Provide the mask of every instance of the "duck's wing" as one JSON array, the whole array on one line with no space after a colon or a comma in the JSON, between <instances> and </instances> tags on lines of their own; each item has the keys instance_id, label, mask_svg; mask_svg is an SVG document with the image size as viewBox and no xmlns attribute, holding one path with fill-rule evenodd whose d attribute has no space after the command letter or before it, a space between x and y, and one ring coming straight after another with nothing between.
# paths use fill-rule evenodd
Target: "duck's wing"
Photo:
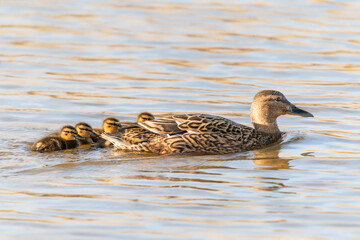
<instances>
[{"instance_id":1,"label":"duck's wing","mask_svg":"<svg viewBox=\"0 0 360 240\"><path fill-rule=\"evenodd\" d=\"M205 114L180 114L178 115L172 115L171 118L174 119L177 124L179 129L192 133L204 133L227 134L237 134L244 131L245 129L249 130L253 128L237 123L229 119L220 116Z\"/></svg>"},{"instance_id":2,"label":"duck's wing","mask_svg":"<svg viewBox=\"0 0 360 240\"><path fill-rule=\"evenodd\" d=\"M130 144L123 140L120 135L115 135L107 133L103 133L101 136L104 140L110 142L112 145L113 143L114 148L124 150L131 150L140 151L140 149L137 149L137 146L141 146L141 144L135 145Z\"/></svg>"},{"instance_id":3,"label":"duck's wing","mask_svg":"<svg viewBox=\"0 0 360 240\"><path fill-rule=\"evenodd\" d=\"M101 136L104 140L111 142L116 147L122 148L120 147L124 145L129 146L127 145L130 145L121 139L121 136L107 133L102 133Z\"/></svg>"},{"instance_id":4,"label":"duck's wing","mask_svg":"<svg viewBox=\"0 0 360 240\"><path fill-rule=\"evenodd\" d=\"M139 126L151 132L155 133L159 135L171 135L178 134L184 131L185 130L182 130L178 127L178 123L173 119L159 118L157 119L151 120L137 123Z\"/></svg>"},{"instance_id":5,"label":"duck's wing","mask_svg":"<svg viewBox=\"0 0 360 240\"><path fill-rule=\"evenodd\" d=\"M120 128L124 129L137 128L139 127L139 126L137 122L132 122L124 121L122 122L121 123L122 127Z\"/></svg>"},{"instance_id":6,"label":"duck's wing","mask_svg":"<svg viewBox=\"0 0 360 240\"><path fill-rule=\"evenodd\" d=\"M131 138L125 134L125 136L118 136L106 133L104 133L100 136L104 139L112 143L116 149L132 151L148 152L157 153L161 153L163 148L162 140L166 138L161 135L153 134L155 133L147 132L150 134L149 139L140 137L140 138L129 139Z\"/></svg>"},{"instance_id":7,"label":"duck's wing","mask_svg":"<svg viewBox=\"0 0 360 240\"><path fill-rule=\"evenodd\" d=\"M152 120L143 122L139 122L138 125L154 133L161 135L173 135L187 133L206 133L237 134L241 132L245 129L253 129L251 128L220 116L205 114L175 114L165 118Z\"/></svg>"}]
</instances>

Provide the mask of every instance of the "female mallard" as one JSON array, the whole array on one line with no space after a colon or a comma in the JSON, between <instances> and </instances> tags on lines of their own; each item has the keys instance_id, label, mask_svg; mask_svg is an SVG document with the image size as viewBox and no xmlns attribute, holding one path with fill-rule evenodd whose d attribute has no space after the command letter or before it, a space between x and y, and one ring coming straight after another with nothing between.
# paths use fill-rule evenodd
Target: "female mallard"
<instances>
[{"instance_id":1,"label":"female mallard","mask_svg":"<svg viewBox=\"0 0 360 240\"><path fill-rule=\"evenodd\" d=\"M135 138L131 137L131 131L125 133L120 137L115 137L104 133L102 137L112 142L116 148L126 150L151 152L163 154L172 153L192 153L190 152L219 154L232 153L256 149L275 142L281 138L281 133L278 127L276 120L280 115L290 114L294 114L306 117L314 117L311 113L298 108L287 100L283 94L277 91L271 90L264 90L255 95L251 108L251 118L254 128L249 127L219 116L204 114L186 114L172 115L164 119L159 119L137 123L146 131Z\"/></svg>"},{"instance_id":2,"label":"female mallard","mask_svg":"<svg viewBox=\"0 0 360 240\"><path fill-rule=\"evenodd\" d=\"M103 119L102 129L94 129L94 132L99 135L103 133L114 134L120 134L120 130L122 126L119 120L115 118L111 117L110 117ZM93 142L97 142L96 147L106 148L107 147L112 147L113 145L112 143L102 138L98 137L97 138L93 138Z\"/></svg>"},{"instance_id":3,"label":"female mallard","mask_svg":"<svg viewBox=\"0 0 360 240\"><path fill-rule=\"evenodd\" d=\"M79 147L79 142L76 137L81 138L77 133L76 129L69 125L65 125L67 126L62 127L59 133L57 134L51 134L41 139L36 142L31 146L31 150L35 151L44 152L50 152L60 150L76 148L78 145Z\"/></svg>"},{"instance_id":4,"label":"female mallard","mask_svg":"<svg viewBox=\"0 0 360 240\"><path fill-rule=\"evenodd\" d=\"M99 138L99 135L95 133L90 125L84 122L80 122L75 125L75 128L78 134L82 137L84 138L80 139L79 138L79 142L81 143L81 145L87 144L91 144L95 142L93 141Z\"/></svg>"}]
</instances>

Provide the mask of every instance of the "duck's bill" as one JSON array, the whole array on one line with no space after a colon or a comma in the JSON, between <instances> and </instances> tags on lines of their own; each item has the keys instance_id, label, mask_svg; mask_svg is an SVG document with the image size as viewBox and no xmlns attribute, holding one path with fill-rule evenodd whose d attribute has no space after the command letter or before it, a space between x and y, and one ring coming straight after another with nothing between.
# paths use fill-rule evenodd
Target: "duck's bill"
<instances>
[{"instance_id":1,"label":"duck's bill","mask_svg":"<svg viewBox=\"0 0 360 240\"><path fill-rule=\"evenodd\" d=\"M81 139L85 139L85 137L83 137L78 134L74 135L77 137L75 138Z\"/></svg>"},{"instance_id":2,"label":"duck's bill","mask_svg":"<svg viewBox=\"0 0 360 240\"><path fill-rule=\"evenodd\" d=\"M293 105L290 112L288 113L291 114L298 115L304 117L315 117L312 114Z\"/></svg>"},{"instance_id":3,"label":"duck's bill","mask_svg":"<svg viewBox=\"0 0 360 240\"><path fill-rule=\"evenodd\" d=\"M91 134L91 136L98 137L100 137L100 135L92 131Z\"/></svg>"},{"instance_id":4,"label":"duck's bill","mask_svg":"<svg viewBox=\"0 0 360 240\"><path fill-rule=\"evenodd\" d=\"M121 129L122 126L120 122L115 122L114 125L120 127Z\"/></svg>"}]
</instances>

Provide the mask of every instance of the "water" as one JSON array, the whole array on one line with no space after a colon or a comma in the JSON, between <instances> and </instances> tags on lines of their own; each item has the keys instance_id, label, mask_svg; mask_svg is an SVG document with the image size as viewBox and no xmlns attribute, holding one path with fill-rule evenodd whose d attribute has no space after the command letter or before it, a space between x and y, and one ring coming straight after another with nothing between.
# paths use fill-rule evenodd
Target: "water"
<instances>
[{"instance_id":1,"label":"water","mask_svg":"<svg viewBox=\"0 0 360 240\"><path fill-rule=\"evenodd\" d=\"M360 5L357 1L194 1L118 1L112 0L94 1L24 1L2 0L0 7L0 159L0 239L7 239L275 239L360 239L360 164L359 145L360 99L359 95ZM284 116L279 119L280 129L287 132L281 143L261 150L228 155L198 156L158 156L151 154L122 153L104 149L80 149L44 154L31 152L27 149L36 139L65 125L83 121L97 127L105 116L115 116L124 121L134 120L139 111L149 111L158 116L172 112L202 112L216 114L250 125L249 110L253 96L262 89L275 89L283 92L292 102L314 114L314 119Z\"/></svg>"}]
</instances>

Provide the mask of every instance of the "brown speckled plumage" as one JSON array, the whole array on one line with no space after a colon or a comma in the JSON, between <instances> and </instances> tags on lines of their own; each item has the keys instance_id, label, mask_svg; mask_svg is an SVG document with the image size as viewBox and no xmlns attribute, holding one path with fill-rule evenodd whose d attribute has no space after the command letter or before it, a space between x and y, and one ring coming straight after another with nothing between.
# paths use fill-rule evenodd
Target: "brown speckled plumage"
<instances>
[{"instance_id":1,"label":"brown speckled plumage","mask_svg":"<svg viewBox=\"0 0 360 240\"><path fill-rule=\"evenodd\" d=\"M204 114L184 114L172 115L164 119L158 119L137 123L143 128L140 130L129 130L120 137L115 137L105 134L101 136L112 142L115 147L123 150L142 151L162 154L171 153L190 153L190 152L219 154L240 152L259 148L278 141L281 137L281 133L277 126L276 119L278 116L286 114L295 114L310 118L311 114L298 108L289 102L282 93L272 90L260 91L255 97L251 109L251 117L255 128L249 127L219 116Z\"/></svg>"}]
</instances>

